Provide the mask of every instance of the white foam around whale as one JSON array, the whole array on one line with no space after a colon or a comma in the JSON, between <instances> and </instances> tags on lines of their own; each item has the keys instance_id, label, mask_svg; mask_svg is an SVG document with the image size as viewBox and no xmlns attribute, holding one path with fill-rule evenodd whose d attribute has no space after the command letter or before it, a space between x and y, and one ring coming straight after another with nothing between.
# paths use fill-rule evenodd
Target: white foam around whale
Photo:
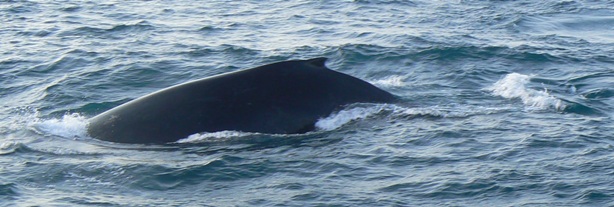
<instances>
[{"instance_id":1,"label":"white foam around whale","mask_svg":"<svg viewBox=\"0 0 614 207\"><path fill-rule=\"evenodd\" d=\"M66 114L61 118L57 119L55 118L43 120L44 119L34 119L29 125L33 127L37 131L44 134L48 134L62 137L67 138L81 138L87 136L87 129L86 131L87 123L87 119L81 115L77 113L73 113L71 114Z\"/></svg>"},{"instance_id":2,"label":"white foam around whale","mask_svg":"<svg viewBox=\"0 0 614 207\"><path fill-rule=\"evenodd\" d=\"M175 142L178 143L189 143L210 142L221 141L226 140L237 137L243 137L253 135L257 133L242 132L236 131L220 131L218 132L212 132L196 133L189 136L179 140Z\"/></svg>"},{"instance_id":3,"label":"white foam around whale","mask_svg":"<svg viewBox=\"0 0 614 207\"><path fill-rule=\"evenodd\" d=\"M363 119L370 116L378 113L385 109L387 105L378 105L370 107L359 107L342 110L327 117L319 119L315 124L316 128L320 130L328 131L336 129L354 120Z\"/></svg>"}]
</instances>

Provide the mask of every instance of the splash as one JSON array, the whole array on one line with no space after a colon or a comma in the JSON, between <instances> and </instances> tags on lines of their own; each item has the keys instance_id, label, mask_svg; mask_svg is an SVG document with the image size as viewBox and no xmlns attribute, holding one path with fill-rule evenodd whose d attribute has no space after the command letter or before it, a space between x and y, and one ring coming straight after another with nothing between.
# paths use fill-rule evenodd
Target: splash
<instances>
[{"instance_id":1,"label":"splash","mask_svg":"<svg viewBox=\"0 0 614 207\"><path fill-rule=\"evenodd\" d=\"M87 132L86 128L87 124L87 119L76 112L71 114L66 114L60 119L56 119L42 120L38 119L34 121L31 125L37 131L43 134L49 134L66 138L79 138L87 136Z\"/></svg>"},{"instance_id":2,"label":"splash","mask_svg":"<svg viewBox=\"0 0 614 207\"><path fill-rule=\"evenodd\" d=\"M550 94L547 89L540 91L528 88L525 86L530 82L531 76L517 73L506 74L506 76L495 83L490 87L486 89L490 91L495 95L510 99L520 98L526 107L527 106L532 108L541 110L546 109L553 108L557 110L563 110L567 107L563 102Z\"/></svg>"},{"instance_id":3,"label":"splash","mask_svg":"<svg viewBox=\"0 0 614 207\"><path fill-rule=\"evenodd\" d=\"M379 113L387 108L387 105L375 105L377 106L365 107L358 107L342 110L327 117L322 118L315 123L316 129L321 130L328 131L336 129L354 120L366 118L375 114Z\"/></svg>"}]
</instances>

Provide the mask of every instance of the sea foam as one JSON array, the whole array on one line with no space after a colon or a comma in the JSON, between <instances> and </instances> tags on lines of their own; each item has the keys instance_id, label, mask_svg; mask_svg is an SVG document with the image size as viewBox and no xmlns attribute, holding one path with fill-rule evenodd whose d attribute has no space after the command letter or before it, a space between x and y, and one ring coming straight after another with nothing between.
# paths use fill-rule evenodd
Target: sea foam
<instances>
[{"instance_id":1,"label":"sea foam","mask_svg":"<svg viewBox=\"0 0 614 207\"><path fill-rule=\"evenodd\" d=\"M243 137L257 134L258 133L254 133L235 131L221 131L217 132L206 132L193 134L185 138L178 140L177 143L191 143L210 142L214 142L228 140L238 137Z\"/></svg>"},{"instance_id":2,"label":"sea foam","mask_svg":"<svg viewBox=\"0 0 614 207\"><path fill-rule=\"evenodd\" d=\"M518 99L522 100L523 104L531 108L540 110L552 108L559 110L564 110L566 106L563 101L550 94L547 89L540 91L529 88L525 85L529 84L532 76L516 73L510 73L486 89L486 90L491 91L493 95L499 96L510 99Z\"/></svg>"},{"instance_id":3,"label":"sea foam","mask_svg":"<svg viewBox=\"0 0 614 207\"><path fill-rule=\"evenodd\" d=\"M88 123L86 118L76 112L71 114L65 114L62 118L56 119L55 118L46 120L40 119L33 120L30 126L34 127L34 129L40 133L44 134L48 134L62 137L67 138L82 138L87 136L87 132L86 128Z\"/></svg>"},{"instance_id":4,"label":"sea foam","mask_svg":"<svg viewBox=\"0 0 614 207\"><path fill-rule=\"evenodd\" d=\"M371 81L371 83L378 86L389 87L402 87L406 85L405 79L406 81L407 77L406 76L394 75L387 77L382 79Z\"/></svg>"},{"instance_id":5,"label":"sea foam","mask_svg":"<svg viewBox=\"0 0 614 207\"><path fill-rule=\"evenodd\" d=\"M377 106L365 107L358 107L345 109L331 115L327 117L319 119L315 124L316 128L319 130L328 131L336 129L354 120L363 119L370 116L378 113L385 109L387 105L375 105Z\"/></svg>"}]
</instances>

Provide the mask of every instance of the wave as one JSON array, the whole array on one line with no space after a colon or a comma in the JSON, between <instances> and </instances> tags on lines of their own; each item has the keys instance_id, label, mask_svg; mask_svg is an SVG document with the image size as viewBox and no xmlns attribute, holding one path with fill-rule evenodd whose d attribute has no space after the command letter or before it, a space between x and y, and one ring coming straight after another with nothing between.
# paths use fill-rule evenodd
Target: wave
<instances>
[{"instance_id":1,"label":"wave","mask_svg":"<svg viewBox=\"0 0 614 207\"><path fill-rule=\"evenodd\" d=\"M390 5L411 6L415 6L418 4L413 1L405 0L376 0L378 1L370 0L353 0L353 2L363 4L368 4L385 5L392 4Z\"/></svg>"},{"instance_id":2,"label":"wave","mask_svg":"<svg viewBox=\"0 0 614 207\"><path fill-rule=\"evenodd\" d=\"M10 182L12 183L0 183L0 198L2 198L2 200L11 200L15 199L16 196L20 195L18 191L17 185L18 184Z\"/></svg>"},{"instance_id":3,"label":"wave","mask_svg":"<svg viewBox=\"0 0 614 207\"><path fill-rule=\"evenodd\" d=\"M510 73L486 89L492 92L493 95L499 96L510 99L520 99L523 103L525 105L531 109L543 110L552 108L559 111L563 111L567 106L562 100L555 97L549 93L548 88L541 91L529 88L526 86L533 76L516 73Z\"/></svg>"},{"instance_id":4,"label":"wave","mask_svg":"<svg viewBox=\"0 0 614 207\"><path fill-rule=\"evenodd\" d=\"M512 107L503 107L499 106L495 107L464 105L438 105L422 107L409 107L393 104L356 104L338 112L334 113L327 117L321 119L316 123L316 127L318 130L329 131L337 129L347 124L357 120L372 118L375 119L378 117L385 117L388 119L410 119L426 117L441 118L464 118L477 115L485 115L509 111Z\"/></svg>"},{"instance_id":5,"label":"wave","mask_svg":"<svg viewBox=\"0 0 614 207\"><path fill-rule=\"evenodd\" d=\"M583 94L584 97L588 99L607 99L613 97L614 97L614 90L610 89L598 88L597 89L593 89L588 91Z\"/></svg>"},{"instance_id":6,"label":"wave","mask_svg":"<svg viewBox=\"0 0 614 207\"><path fill-rule=\"evenodd\" d=\"M452 63L457 64L471 60L483 62L489 62L494 65L499 65L504 66L521 61L528 64L539 63L548 63L553 62L570 63L582 61L578 57L556 50L544 49L539 47L527 45L488 45L463 42L450 44L449 42L442 42L434 40L428 40L418 37L410 36L414 45L410 46L406 46L388 47L380 45L364 44L346 44L336 47L337 53L335 54L336 58L344 60L340 68L346 67L346 65L367 64L373 64L372 68L386 68L387 71L402 72L406 74L408 70L416 70L420 69L418 63L428 62L432 62L444 64Z\"/></svg>"},{"instance_id":7,"label":"wave","mask_svg":"<svg viewBox=\"0 0 614 207\"><path fill-rule=\"evenodd\" d=\"M30 151L31 149L25 145L25 144L13 141L8 141L10 142L4 142L0 144L0 156L5 155L14 154L12 153L23 151Z\"/></svg>"},{"instance_id":8,"label":"wave","mask_svg":"<svg viewBox=\"0 0 614 207\"><path fill-rule=\"evenodd\" d=\"M254 161L237 156L224 155L214 158L205 158L197 164L178 167L175 165L171 166L146 164L139 164L122 167L121 176L132 178L128 181L135 187L152 190L167 190L194 185L199 185L204 181L210 181L215 182L219 181L224 182L234 181L253 178L263 176L273 171L270 161L264 160ZM156 172L154 173L147 173L143 174L143 172Z\"/></svg>"},{"instance_id":9,"label":"wave","mask_svg":"<svg viewBox=\"0 0 614 207\"><path fill-rule=\"evenodd\" d=\"M204 47L197 45L179 45L177 46L187 47L191 49L184 52L183 51L178 53L193 58L197 58L208 57L214 54L224 54L226 58L231 58L228 56L236 56L236 58L243 58L247 60L246 56L255 59L254 57L259 57L261 51L254 49L252 49L238 45L226 44L220 44L222 45L214 46Z\"/></svg>"},{"instance_id":10,"label":"wave","mask_svg":"<svg viewBox=\"0 0 614 207\"><path fill-rule=\"evenodd\" d=\"M361 107L345 109L326 117L319 120L315 123L316 128L320 130L328 131L336 129L354 120L361 119L371 116L380 112L385 109L387 105L378 105L370 107Z\"/></svg>"},{"instance_id":11,"label":"wave","mask_svg":"<svg viewBox=\"0 0 614 207\"><path fill-rule=\"evenodd\" d=\"M611 32L611 29L614 24L614 19L610 10L588 10L573 14L562 13L564 14L553 14L530 16L522 18L518 23L518 29L522 32L530 34L543 36L552 35L575 38L597 43L611 43L614 37Z\"/></svg>"},{"instance_id":12,"label":"wave","mask_svg":"<svg viewBox=\"0 0 614 207\"><path fill-rule=\"evenodd\" d=\"M90 36L106 38L115 39L123 39L125 35L133 35L154 30L157 28L146 21L142 21L134 24L121 24L115 25L110 28L103 28L87 26L80 27L65 31L61 32L58 34L60 37L81 36Z\"/></svg>"}]
</instances>

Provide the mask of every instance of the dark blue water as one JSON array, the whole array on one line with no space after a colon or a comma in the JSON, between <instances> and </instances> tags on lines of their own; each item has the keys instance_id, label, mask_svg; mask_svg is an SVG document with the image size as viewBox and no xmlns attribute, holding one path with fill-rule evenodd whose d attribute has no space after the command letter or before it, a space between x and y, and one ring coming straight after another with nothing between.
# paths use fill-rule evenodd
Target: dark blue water
<instances>
[{"instance_id":1,"label":"dark blue water","mask_svg":"<svg viewBox=\"0 0 614 207\"><path fill-rule=\"evenodd\" d=\"M243 2L220 1L125 1L109 2L83 1L0 1L0 206L409 206L613 206L614 200L614 3L598 1L470 1L273 1ZM322 57L329 57L328 67L366 80L402 98L402 102L394 104L353 104L318 121L318 131L302 135L272 135L228 131L196 134L178 142L165 145L134 145L103 142L88 137L85 130L88 118L120 104L166 87L196 79L284 60Z\"/></svg>"}]
</instances>

